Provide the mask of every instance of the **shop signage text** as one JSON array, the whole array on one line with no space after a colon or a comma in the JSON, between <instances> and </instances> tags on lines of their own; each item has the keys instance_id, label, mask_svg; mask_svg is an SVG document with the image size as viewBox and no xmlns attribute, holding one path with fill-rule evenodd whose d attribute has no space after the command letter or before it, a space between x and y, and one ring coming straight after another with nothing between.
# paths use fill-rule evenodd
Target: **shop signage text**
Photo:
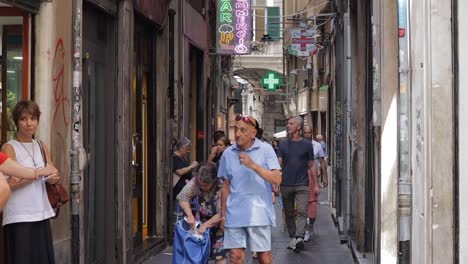
<instances>
[{"instance_id":1,"label":"shop signage text","mask_svg":"<svg viewBox=\"0 0 468 264\"><path fill-rule=\"evenodd\" d=\"M217 53L226 55L233 54L249 54L251 50L251 0L218 0L216 41Z\"/></svg>"}]
</instances>

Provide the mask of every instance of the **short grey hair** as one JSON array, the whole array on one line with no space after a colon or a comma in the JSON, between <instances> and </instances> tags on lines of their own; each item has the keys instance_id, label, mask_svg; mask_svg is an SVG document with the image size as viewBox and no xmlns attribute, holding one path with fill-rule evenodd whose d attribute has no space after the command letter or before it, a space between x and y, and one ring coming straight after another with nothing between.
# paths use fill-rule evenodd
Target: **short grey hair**
<instances>
[{"instance_id":1,"label":"short grey hair","mask_svg":"<svg viewBox=\"0 0 468 264\"><path fill-rule=\"evenodd\" d=\"M177 142L175 146L176 150L179 150L183 148L191 145L191 140L186 137L181 137L183 138L180 138Z\"/></svg>"},{"instance_id":2,"label":"short grey hair","mask_svg":"<svg viewBox=\"0 0 468 264\"><path fill-rule=\"evenodd\" d=\"M217 169L215 164L211 162L208 162L204 163L204 162L200 164L199 165L194 171L195 176L199 179L198 180L204 183L213 183L217 181L218 180L217 175Z\"/></svg>"},{"instance_id":3,"label":"short grey hair","mask_svg":"<svg viewBox=\"0 0 468 264\"><path fill-rule=\"evenodd\" d=\"M303 125L303 118L300 116L295 116L291 117L287 120L293 120L293 121L301 126L302 129Z\"/></svg>"},{"instance_id":4,"label":"short grey hair","mask_svg":"<svg viewBox=\"0 0 468 264\"><path fill-rule=\"evenodd\" d=\"M320 134L315 137L319 140L322 140L323 138L321 134Z\"/></svg>"}]
</instances>

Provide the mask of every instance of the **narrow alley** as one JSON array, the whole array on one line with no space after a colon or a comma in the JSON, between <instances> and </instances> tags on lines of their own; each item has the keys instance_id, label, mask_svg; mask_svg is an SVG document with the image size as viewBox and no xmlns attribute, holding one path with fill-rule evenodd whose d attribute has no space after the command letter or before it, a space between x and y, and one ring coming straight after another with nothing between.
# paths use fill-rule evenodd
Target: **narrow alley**
<instances>
[{"instance_id":1,"label":"narrow alley","mask_svg":"<svg viewBox=\"0 0 468 264\"><path fill-rule=\"evenodd\" d=\"M289 238L286 231L282 231L282 224L281 211L277 204L275 207L276 212L277 226L273 229L272 238L272 251L275 264L281 264L305 263L310 264L346 264L355 263L351 252L346 243L341 245L337 229L332 218L329 204L327 201L327 192L323 188L319 198L318 213L318 217L314 229L314 235L312 235L309 242L305 243L305 249L299 253L295 253L287 248ZM159 254L148 259L144 264L167 264L172 263L172 247L169 247ZM259 263L250 254L246 254L245 264ZM215 262L213 260L210 264Z\"/></svg>"},{"instance_id":2,"label":"narrow alley","mask_svg":"<svg viewBox=\"0 0 468 264\"><path fill-rule=\"evenodd\" d=\"M256 251L272 248L275 264L301 263L418 264L468 264L468 220L468 176L468 128L468 103L468 30L468 0L0 0L0 245L0 264L13 263L78 264L171 264L175 209L180 204L192 224L188 202L198 189L210 189L203 207L216 208L199 221L214 230L224 223L228 232L213 234L213 256L225 260L225 249L246 247L248 237ZM315 202L308 218L315 219L318 181L323 183L319 200L318 217L312 239L303 245L306 204ZM272 206L272 191L279 195L277 185L284 194L292 239L284 230L279 205ZM8 158L35 173L22 180L5 168ZM47 244L12 245L13 241L37 241L35 233L26 231L38 222ZM217 165L217 174L210 167L200 185L197 178L203 164ZM250 227L261 235L240 234L231 229ZM40 170L48 166L51 173L39 180ZM299 222L296 235L292 224L295 212ZM258 263L249 251L245 263ZM232 260L243 257L233 249ZM40 260L33 252L46 253ZM271 231L275 212L277 223ZM25 257L24 262L12 258Z\"/></svg>"}]
</instances>

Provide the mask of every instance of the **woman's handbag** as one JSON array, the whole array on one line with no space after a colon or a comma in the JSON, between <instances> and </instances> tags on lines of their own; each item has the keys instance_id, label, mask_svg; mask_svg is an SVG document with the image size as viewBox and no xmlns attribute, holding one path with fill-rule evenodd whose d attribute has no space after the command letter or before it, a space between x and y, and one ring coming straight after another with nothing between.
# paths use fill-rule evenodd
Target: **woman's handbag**
<instances>
[{"instance_id":1,"label":"woman's handbag","mask_svg":"<svg viewBox=\"0 0 468 264\"><path fill-rule=\"evenodd\" d=\"M59 182L52 184L46 182L46 189L49 201L56 214L55 213L54 219L58 217L60 211L60 207L65 204L69 201L69 196L66 190L63 185ZM47 166L47 159L44 152L43 148L42 143L39 139L38 141L43 159L44 163L44 166Z\"/></svg>"},{"instance_id":2,"label":"woman's handbag","mask_svg":"<svg viewBox=\"0 0 468 264\"><path fill-rule=\"evenodd\" d=\"M210 229L207 229L203 234L199 234L195 231L196 234L194 234L189 225L184 219L177 219L175 226L174 233L173 256L172 263L183 264L207 264L210 256L211 248L210 233ZM197 215L196 219L199 221L199 213L198 194L197 196Z\"/></svg>"}]
</instances>

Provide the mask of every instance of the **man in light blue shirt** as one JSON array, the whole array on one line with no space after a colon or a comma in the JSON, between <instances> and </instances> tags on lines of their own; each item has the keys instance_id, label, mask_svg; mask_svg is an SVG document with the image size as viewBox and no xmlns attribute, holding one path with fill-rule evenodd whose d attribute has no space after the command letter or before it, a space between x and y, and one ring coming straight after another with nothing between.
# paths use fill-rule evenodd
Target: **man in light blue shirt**
<instances>
[{"instance_id":1,"label":"man in light blue shirt","mask_svg":"<svg viewBox=\"0 0 468 264\"><path fill-rule=\"evenodd\" d=\"M281 181L280 167L274 150L270 145L256 138L257 134L261 131L256 120L250 116L238 116L236 120L235 135L236 143L224 151L220 161L218 177L223 179L221 212L223 219L220 226L224 226L224 249L230 249L230 257L231 263L244 263L246 247L257 253L259 263L272 263L271 244L271 227L275 222L275 215L272 200L272 185L279 185Z\"/></svg>"}]
</instances>

